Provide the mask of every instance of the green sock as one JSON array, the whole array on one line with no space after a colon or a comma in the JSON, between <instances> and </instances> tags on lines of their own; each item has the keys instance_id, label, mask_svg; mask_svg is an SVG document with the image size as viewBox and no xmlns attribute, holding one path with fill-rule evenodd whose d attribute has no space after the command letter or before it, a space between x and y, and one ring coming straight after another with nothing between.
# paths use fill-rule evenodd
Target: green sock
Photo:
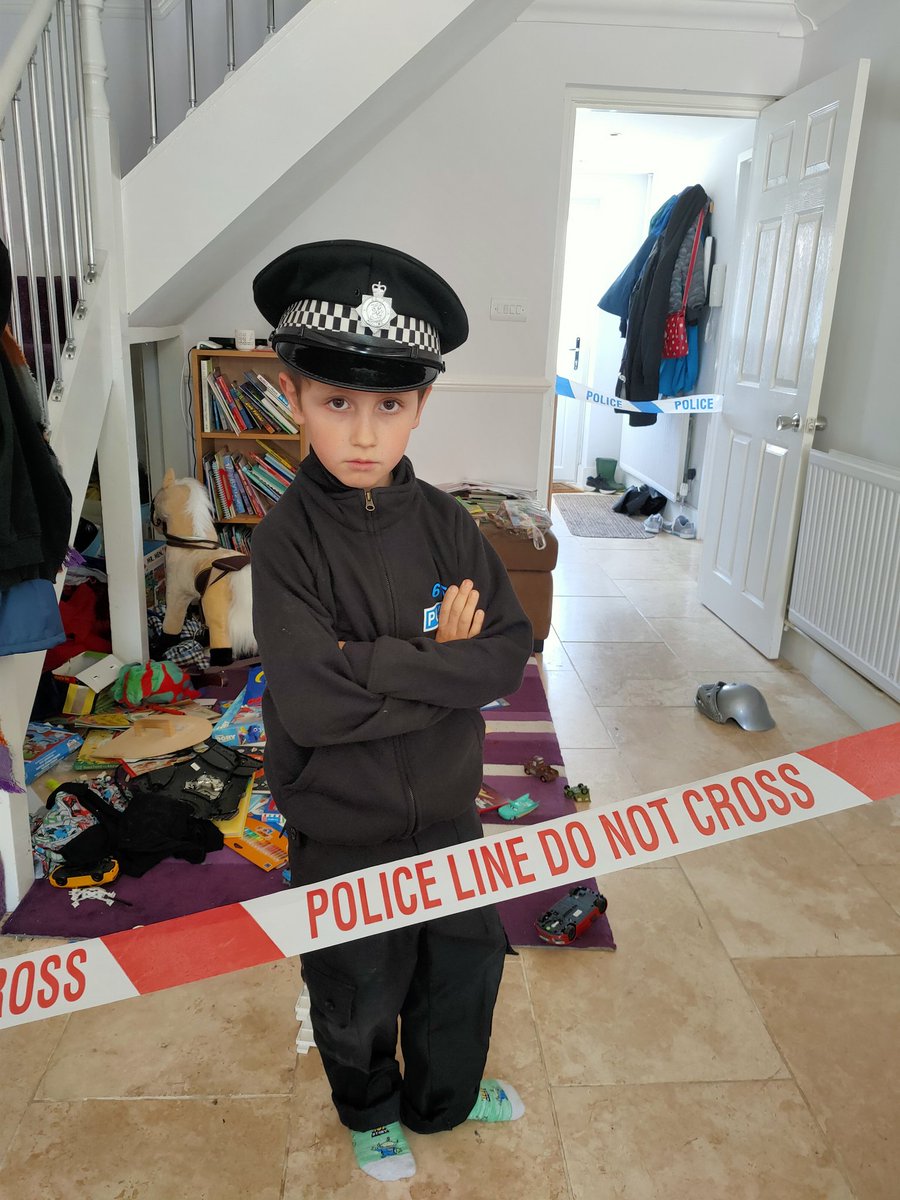
<instances>
[{"instance_id":1,"label":"green sock","mask_svg":"<svg viewBox=\"0 0 900 1200\"><path fill-rule=\"evenodd\" d=\"M350 1130L353 1149L359 1166L367 1174L381 1181L387 1181L410 1177L415 1174L416 1164L402 1129L398 1121L363 1132Z\"/></svg>"},{"instance_id":2,"label":"green sock","mask_svg":"<svg viewBox=\"0 0 900 1200\"><path fill-rule=\"evenodd\" d=\"M481 1082L479 1095L467 1119L493 1123L519 1119L525 1112L524 1104L516 1091L507 1083L501 1080L485 1079Z\"/></svg>"}]
</instances>

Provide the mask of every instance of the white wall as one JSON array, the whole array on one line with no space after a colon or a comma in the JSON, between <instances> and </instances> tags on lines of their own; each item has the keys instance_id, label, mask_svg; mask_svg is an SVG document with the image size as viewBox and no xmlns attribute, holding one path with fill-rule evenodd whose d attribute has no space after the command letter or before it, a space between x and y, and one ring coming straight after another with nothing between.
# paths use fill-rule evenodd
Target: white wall
<instances>
[{"instance_id":1,"label":"white wall","mask_svg":"<svg viewBox=\"0 0 900 1200\"><path fill-rule=\"evenodd\" d=\"M252 304L251 278L270 259L294 243L328 237L355 237L399 245L445 274L466 304L471 322L470 341L449 358L449 376L474 382L470 391L446 396L440 453L429 454L432 475L494 474L493 446L514 447L518 466L512 482L546 488L553 398L529 392L550 368L548 349L559 177L563 155L564 88L570 84L671 88L777 95L794 88L801 47L799 41L769 35L520 23L513 25L407 118L336 184L247 263L236 263L233 281L209 297L185 322L188 341L249 326L269 332ZM490 295L527 297L530 316L525 324L490 322ZM517 420L509 420L515 392L485 393L478 383L524 379ZM417 434L414 450L425 445L432 411ZM273 136L263 117L259 136Z\"/></svg>"},{"instance_id":2,"label":"white wall","mask_svg":"<svg viewBox=\"0 0 900 1200\"><path fill-rule=\"evenodd\" d=\"M846 9L835 15L805 41L800 84L807 83L860 56L870 58L872 63L820 409L829 422L827 430L815 437L817 449L835 449L900 467L900 405L897 380L897 345L898 281L900 277L900 228L896 215L900 151L900 7L896 0L853 0Z\"/></svg>"}]
</instances>

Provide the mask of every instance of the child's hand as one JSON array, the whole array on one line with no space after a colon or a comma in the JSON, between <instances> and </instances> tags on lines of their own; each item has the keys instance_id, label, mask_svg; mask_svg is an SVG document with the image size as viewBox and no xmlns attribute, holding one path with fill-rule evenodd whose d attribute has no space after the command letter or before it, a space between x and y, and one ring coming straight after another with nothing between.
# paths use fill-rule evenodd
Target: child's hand
<instances>
[{"instance_id":1,"label":"child's hand","mask_svg":"<svg viewBox=\"0 0 900 1200\"><path fill-rule=\"evenodd\" d=\"M436 642L444 643L477 637L481 631L485 614L483 610L478 608L479 593L471 580L466 579L458 587L454 585L449 587L442 602L436 636Z\"/></svg>"}]
</instances>

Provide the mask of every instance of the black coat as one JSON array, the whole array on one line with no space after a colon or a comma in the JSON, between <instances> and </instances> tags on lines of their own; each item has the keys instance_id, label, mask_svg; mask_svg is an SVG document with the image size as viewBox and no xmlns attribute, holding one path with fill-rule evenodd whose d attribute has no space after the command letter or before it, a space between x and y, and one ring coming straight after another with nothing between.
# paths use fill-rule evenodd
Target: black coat
<instances>
[{"instance_id":1,"label":"black coat","mask_svg":"<svg viewBox=\"0 0 900 1200\"><path fill-rule=\"evenodd\" d=\"M683 240L710 199L701 185L694 185L680 193L667 224L647 262L631 297L625 347L616 394L620 398L633 402L657 400L659 393L659 378L666 318L670 310L670 291L675 265ZM647 414L647 420L632 423L654 423L655 415Z\"/></svg>"},{"instance_id":2,"label":"black coat","mask_svg":"<svg viewBox=\"0 0 900 1200\"><path fill-rule=\"evenodd\" d=\"M26 580L40 578L52 580L60 569L68 547L72 520L72 500L58 461L44 435L39 417L24 392L18 371L0 341L0 589L6 589ZM11 306L12 284L9 252L0 240L0 330L8 323Z\"/></svg>"},{"instance_id":3,"label":"black coat","mask_svg":"<svg viewBox=\"0 0 900 1200\"><path fill-rule=\"evenodd\" d=\"M406 457L396 467L393 486L372 490L374 510L367 511L364 491L343 485L310 453L287 492L254 532L251 562L254 626L267 683L262 705L267 736L265 766L274 799L290 825L317 842L359 846L397 840L471 810L482 780L483 705L518 689L532 646L532 630L499 559L470 516L453 497L417 479ZM486 615L481 636L440 645L433 637L433 611L444 587L473 579Z\"/></svg>"}]
</instances>

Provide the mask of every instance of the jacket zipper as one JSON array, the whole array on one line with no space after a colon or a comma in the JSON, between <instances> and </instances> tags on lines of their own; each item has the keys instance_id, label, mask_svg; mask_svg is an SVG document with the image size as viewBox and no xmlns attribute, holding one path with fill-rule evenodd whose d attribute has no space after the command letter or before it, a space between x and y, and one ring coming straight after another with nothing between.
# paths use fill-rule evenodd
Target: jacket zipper
<instances>
[{"instance_id":1,"label":"jacket zipper","mask_svg":"<svg viewBox=\"0 0 900 1200\"><path fill-rule=\"evenodd\" d=\"M408 837L415 829L417 817L417 808L405 756L402 751L401 739L395 736L392 740L399 773L405 784L411 811L410 821L405 832ZM372 517L371 524L389 594L392 613L392 634L398 636L398 623L396 602L391 581L377 528ZM371 490L364 491L366 513L373 513L377 510Z\"/></svg>"}]
</instances>

